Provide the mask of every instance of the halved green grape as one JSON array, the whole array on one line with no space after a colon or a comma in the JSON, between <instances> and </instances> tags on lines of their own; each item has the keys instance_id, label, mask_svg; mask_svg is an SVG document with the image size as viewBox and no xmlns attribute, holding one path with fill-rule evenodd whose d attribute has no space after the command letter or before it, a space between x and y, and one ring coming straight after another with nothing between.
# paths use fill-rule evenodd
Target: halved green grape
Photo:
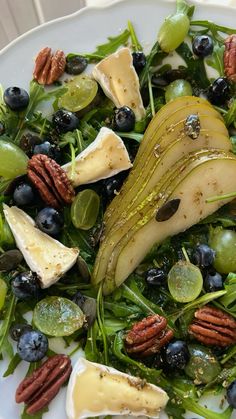
<instances>
[{"instance_id":1,"label":"halved green grape","mask_svg":"<svg viewBox=\"0 0 236 419\"><path fill-rule=\"evenodd\" d=\"M70 335L82 327L85 319L85 317L79 306L70 300L66 298L54 296L50 296L52 297L47 297L36 304L33 314L33 322L36 328L47 335L52 336L59 337L66 336Z\"/></svg>"},{"instance_id":2,"label":"halved green grape","mask_svg":"<svg viewBox=\"0 0 236 419\"><path fill-rule=\"evenodd\" d=\"M61 107L73 112L76 112L88 106L92 102L96 95L98 90L98 86L97 82L90 77L86 75L78 75L66 84L68 90L67 90L65 94L60 97L58 103L59 107Z\"/></svg>"},{"instance_id":3,"label":"halved green grape","mask_svg":"<svg viewBox=\"0 0 236 419\"><path fill-rule=\"evenodd\" d=\"M76 228L87 230L91 228L95 225L96 221L99 211L100 203L100 199L97 193L91 189L85 189L77 194L72 204L71 209L71 216L72 222Z\"/></svg>"},{"instance_id":4,"label":"halved green grape","mask_svg":"<svg viewBox=\"0 0 236 419\"><path fill-rule=\"evenodd\" d=\"M176 13L176 14L168 16L162 24L158 34L158 41L162 50L167 53L175 50L184 40L188 33L189 28L190 24L189 18L183 13Z\"/></svg>"},{"instance_id":5,"label":"halved green grape","mask_svg":"<svg viewBox=\"0 0 236 419\"><path fill-rule=\"evenodd\" d=\"M4 305L7 292L7 285L5 281L0 277L0 310L2 309Z\"/></svg>"},{"instance_id":6,"label":"halved green grape","mask_svg":"<svg viewBox=\"0 0 236 419\"><path fill-rule=\"evenodd\" d=\"M218 227L211 231L210 235L209 244L216 253L214 262L214 266L217 271L221 273L227 273L236 271L236 232L232 230L226 229L220 228L222 227Z\"/></svg>"},{"instance_id":7,"label":"halved green grape","mask_svg":"<svg viewBox=\"0 0 236 419\"><path fill-rule=\"evenodd\" d=\"M166 89L165 96L166 102L168 102L175 99L179 97L186 96L192 96L192 88L189 82L185 80L181 79L178 79L170 83Z\"/></svg>"},{"instance_id":8,"label":"halved green grape","mask_svg":"<svg viewBox=\"0 0 236 419\"><path fill-rule=\"evenodd\" d=\"M213 354L210 349L197 344L189 344L188 347L190 354L190 358L188 363L185 368L185 372L188 376L194 380L196 384L206 384L211 382L217 377L221 370L221 367L217 359Z\"/></svg>"},{"instance_id":9,"label":"halved green grape","mask_svg":"<svg viewBox=\"0 0 236 419\"><path fill-rule=\"evenodd\" d=\"M18 176L25 174L27 171L27 167L28 157L19 147L14 144L4 140L0 140L0 175L6 179L12 179Z\"/></svg>"},{"instance_id":10,"label":"halved green grape","mask_svg":"<svg viewBox=\"0 0 236 419\"><path fill-rule=\"evenodd\" d=\"M187 261L179 261L173 266L169 272L168 277L168 284L169 290L173 298L178 302L183 303L187 303L197 298L200 293L202 289L203 284L203 280L201 272L199 268L191 263Z\"/></svg>"}]
</instances>

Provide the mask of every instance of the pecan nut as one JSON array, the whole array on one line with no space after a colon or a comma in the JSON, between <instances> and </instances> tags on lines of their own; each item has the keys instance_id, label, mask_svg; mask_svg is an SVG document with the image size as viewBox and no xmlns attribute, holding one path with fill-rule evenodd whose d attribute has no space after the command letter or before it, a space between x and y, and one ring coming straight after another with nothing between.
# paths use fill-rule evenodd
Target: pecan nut
<instances>
[{"instance_id":1,"label":"pecan nut","mask_svg":"<svg viewBox=\"0 0 236 419\"><path fill-rule=\"evenodd\" d=\"M64 52L61 50L57 50L53 56L51 48L45 47L40 51L35 60L35 65L34 69L33 74L34 79L40 84L49 85L53 83L59 79L65 70L66 62L66 58Z\"/></svg>"},{"instance_id":2,"label":"pecan nut","mask_svg":"<svg viewBox=\"0 0 236 419\"><path fill-rule=\"evenodd\" d=\"M225 47L224 56L224 70L226 77L234 82L236 82L236 34L233 34L226 38L224 42Z\"/></svg>"},{"instance_id":3,"label":"pecan nut","mask_svg":"<svg viewBox=\"0 0 236 419\"><path fill-rule=\"evenodd\" d=\"M236 322L234 318L228 314L219 309L212 307L208 306L204 306L196 311L194 315L195 318L193 322L189 327L189 333L195 337L199 341L207 345L213 345L223 347L235 344L236 342Z\"/></svg>"},{"instance_id":4,"label":"pecan nut","mask_svg":"<svg viewBox=\"0 0 236 419\"><path fill-rule=\"evenodd\" d=\"M160 348L167 344L171 340L173 336L173 332L167 329L167 320L163 317L156 314L147 317L138 322L134 324L132 328L127 334L125 338L125 345L127 353L141 357L147 357L159 352Z\"/></svg>"},{"instance_id":5,"label":"pecan nut","mask_svg":"<svg viewBox=\"0 0 236 419\"><path fill-rule=\"evenodd\" d=\"M69 204L72 202L75 195L75 192L67 175L60 165L58 164L52 159L45 155L41 154L34 155L30 160L29 159L27 173L29 178L39 192L41 197L46 204L55 208L60 208L64 204Z\"/></svg>"},{"instance_id":6,"label":"pecan nut","mask_svg":"<svg viewBox=\"0 0 236 419\"><path fill-rule=\"evenodd\" d=\"M26 412L31 416L43 408L46 407L59 391L61 387L68 379L71 373L72 369L70 358L65 355L60 354L49 358L37 369L29 376L22 381L17 388L15 397L16 403L20 403L24 402L26 404L27 408Z\"/></svg>"}]
</instances>

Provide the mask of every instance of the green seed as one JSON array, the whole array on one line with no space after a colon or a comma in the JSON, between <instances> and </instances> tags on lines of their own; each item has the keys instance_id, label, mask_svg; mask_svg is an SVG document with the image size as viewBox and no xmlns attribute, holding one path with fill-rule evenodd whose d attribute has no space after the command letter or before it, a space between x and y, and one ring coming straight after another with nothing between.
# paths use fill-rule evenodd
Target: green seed
<instances>
[{"instance_id":1,"label":"green seed","mask_svg":"<svg viewBox=\"0 0 236 419\"><path fill-rule=\"evenodd\" d=\"M199 268L189 262L185 261L179 261L172 267L168 275L168 287L171 294L174 299L178 302L183 303L187 303L197 298L200 293L202 289L203 284L203 280L201 272Z\"/></svg>"},{"instance_id":2,"label":"green seed","mask_svg":"<svg viewBox=\"0 0 236 419\"><path fill-rule=\"evenodd\" d=\"M70 335L82 327L84 322L84 315L80 308L73 302L66 298L54 296L50 296L52 297L47 297L36 304L33 314L33 322L36 328L47 335L59 337L66 336Z\"/></svg>"},{"instance_id":3,"label":"green seed","mask_svg":"<svg viewBox=\"0 0 236 419\"><path fill-rule=\"evenodd\" d=\"M73 202L71 208L71 216L72 222L76 228L87 230L91 228L95 225L99 211L100 203L100 199L97 193L91 189L86 189L78 193Z\"/></svg>"},{"instance_id":4,"label":"green seed","mask_svg":"<svg viewBox=\"0 0 236 419\"><path fill-rule=\"evenodd\" d=\"M179 97L186 96L192 96L192 88L189 82L185 81L187 80L177 79L179 80L176 80L170 84L168 86L166 89L165 96L166 102L168 102L175 99Z\"/></svg>"}]
</instances>

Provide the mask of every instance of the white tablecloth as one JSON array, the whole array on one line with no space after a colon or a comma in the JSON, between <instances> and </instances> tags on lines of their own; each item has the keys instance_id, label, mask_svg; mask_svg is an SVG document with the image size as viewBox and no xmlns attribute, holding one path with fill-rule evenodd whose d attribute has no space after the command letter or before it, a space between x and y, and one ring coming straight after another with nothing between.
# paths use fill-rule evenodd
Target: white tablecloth
<instances>
[{"instance_id":1,"label":"white tablecloth","mask_svg":"<svg viewBox=\"0 0 236 419\"><path fill-rule=\"evenodd\" d=\"M226 5L236 7L236 0L196 0L200 3L211 4L215 4ZM88 6L101 5L109 3L116 0L86 0L86 3ZM146 1L144 0L143 0L144 2Z\"/></svg>"}]
</instances>

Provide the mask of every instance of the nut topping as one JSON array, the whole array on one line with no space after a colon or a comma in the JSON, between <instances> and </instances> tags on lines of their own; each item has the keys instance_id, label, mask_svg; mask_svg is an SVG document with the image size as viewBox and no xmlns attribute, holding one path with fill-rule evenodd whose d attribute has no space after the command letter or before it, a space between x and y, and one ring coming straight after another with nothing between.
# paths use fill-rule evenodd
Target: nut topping
<instances>
[{"instance_id":1,"label":"nut topping","mask_svg":"<svg viewBox=\"0 0 236 419\"><path fill-rule=\"evenodd\" d=\"M37 369L29 376L24 379L17 388L15 397L16 403L20 403L24 402L27 406L26 412L31 415L46 407L59 391L62 385L66 382L70 375L72 370L70 358L68 356L60 354L62 355L56 355L48 359Z\"/></svg>"},{"instance_id":2,"label":"nut topping","mask_svg":"<svg viewBox=\"0 0 236 419\"><path fill-rule=\"evenodd\" d=\"M228 314L219 309L208 306L204 306L196 311L194 315L195 319L189 328L189 333L195 337L199 341L207 345L214 345L224 347L230 345L236 344L236 322L234 318Z\"/></svg>"},{"instance_id":3,"label":"nut topping","mask_svg":"<svg viewBox=\"0 0 236 419\"><path fill-rule=\"evenodd\" d=\"M233 80L231 81L236 82L236 34L233 34L226 38L224 42L225 47L224 56L224 67L225 75L226 75L228 79Z\"/></svg>"},{"instance_id":4,"label":"nut topping","mask_svg":"<svg viewBox=\"0 0 236 419\"><path fill-rule=\"evenodd\" d=\"M167 344L171 340L173 336L173 332L166 328L167 324L167 320L163 317L156 314L147 317L140 321L134 324L132 328L128 333L125 338L125 345L127 353L141 357L146 357L154 354L159 352L160 348Z\"/></svg>"},{"instance_id":5,"label":"nut topping","mask_svg":"<svg viewBox=\"0 0 236 419\"><path fill-rule=\"evenodd\" d=\"M64 52L58 49L53 56L51 49L52 48L46 47L40 51L35 60L35 66L33 74L34 79L40 84L49 85L53 83L59 79L64 72L66 64L66 58Z\"/></svg>"},{"instance_id":6,"label":"nut topping","mask_svg":"<svg viewBox=\"0 0 236 419\"><path fill-rule=\"evenodd\" d=\"M65 204L70 204L73 200L75 193L73 188L64 170L52 159L45 155L41 154L37 154L30 159L28 163L28 176L33 184L37 188L39 192L41 197L46 204L55 208L59 208Z\"/></svg>"}]
</instances>

